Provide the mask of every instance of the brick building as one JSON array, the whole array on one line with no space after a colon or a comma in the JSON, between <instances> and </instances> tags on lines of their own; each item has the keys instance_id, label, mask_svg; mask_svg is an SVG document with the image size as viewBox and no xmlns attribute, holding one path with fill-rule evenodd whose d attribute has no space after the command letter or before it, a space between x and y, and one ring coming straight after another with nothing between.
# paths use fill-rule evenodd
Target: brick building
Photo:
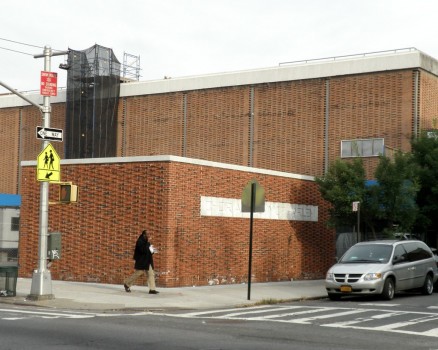
<instances>
[{"instance_id":1,"label":"brick building","mask_svg":"<svg viewBox=\"0 0 438 350\"><path fill-rule=\"evenodd\" d=\"M420 51L410 49L397 51L285 64L273 68L200 76L121 84L117 118L117 149L114 158L67 160L62 161L62 180L79 184L81 200L75 206L50 206L50 230L63 232L63 258L51 268L56 279L91 280L119 283L132 266L130 254L141 225L150 227L163 254L157 256L160 275L158 283L164 285L204 284L211 280L244 281L246 220L237 218L202 216L203 198L238 199L245 184L254 177L266 188L268 202L292 205L318 207L317 222L294 218L290 220L257 219L261 232L258 243L260 250L256 256L254 278L260 281L296 278L321 278L333 260L335 234L325 227L327 208L319 197L312 177L322 175L332 161L339 157L363 157L370 177L379 153L394 149L409 150L411 138L421 130L434 128L438 114L438 62ZM20 237L20 274L27 277L36 263L38 185L34 175L36 157L42 148L35 136L35 127L42 124L39 111L13 95L0 96L0 117L8 128L0 134L0 142L7 151L1 157L0 192L22 194ZM65 125L65 90L52 99L51 127L64 129ZM52 143L63 160L63 143ZM40 97L29 93L28 97L40 103ZM112 242L104 241L108 232ZM226 205L220 199L216 206ZM223 261L225 251L230 257Z\"/></svg>"},{"instance_id":2,"label":"brick building","mask_svg":"<svg viewBox=\"0 0 438 350\"><path fill-rule=\"evenodd\" d=\"M49 205L49 230L62 232L62 246L61 259L54 261L51 268L52 278L66 280L120 283L133 269L133 244L143 228L147 228L159 252L154 258L160 286L188 286L212 283L238 283L247 281L249 253L249 219L240 212L240 200L244 186L255 177L265 190L266 212L255 214L253 240L253 277L255 281L272 281L322 277L333 260L334 236L325 226L327 207L320 197L316 184L311 177L171 156L102 158L66 161L62 162L62 177L78 185L80 190L78 204ZM38 209L39 187L35 180L35 164L24 162L22 180L22 196L20 238L20 274L29 278L37 263L38 229ZM56 201L57 185L50 185L51 201Z\"/></svg>"}]
</instances>

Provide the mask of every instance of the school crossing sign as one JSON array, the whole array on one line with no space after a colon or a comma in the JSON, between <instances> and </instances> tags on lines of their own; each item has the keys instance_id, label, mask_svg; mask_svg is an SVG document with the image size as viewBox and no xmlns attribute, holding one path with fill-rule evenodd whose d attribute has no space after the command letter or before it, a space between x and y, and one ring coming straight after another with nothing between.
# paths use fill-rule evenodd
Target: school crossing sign
<instances>
[{"instance_id":1,"label":"school crossing sign","mask_svg":"<svg viewBox=\"0 0 438 350\"><path fill-rule=\"evenodd\" d=\"M60 182L60 158L57 153L53 146L49 143L44 149L38 156L37 161L37 180L40 181L56 182Z\"/></svg>"}]
</instances>

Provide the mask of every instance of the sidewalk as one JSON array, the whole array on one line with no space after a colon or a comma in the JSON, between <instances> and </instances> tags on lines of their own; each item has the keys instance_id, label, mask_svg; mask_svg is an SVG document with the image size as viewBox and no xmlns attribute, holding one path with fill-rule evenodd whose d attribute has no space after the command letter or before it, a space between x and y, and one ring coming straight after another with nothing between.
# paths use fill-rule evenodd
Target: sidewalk
<instances>
[{"instance_id":1,"label":"sidewalk","mask_svg":"<svg viewBox=\"0 0 438 350\"><path fill-rule=\"evenodd\" d=\"M162 310L166 309L183 310L218 308L230 308L254 304L258 302L269 300L296 300L326 297L326 293L323 280L310 280L285 282L251 283L250 300L248 300L248 284L221 285L192 287L166 288L156 288L160 293L156 295L148 294L149 289L144 286L131 286L132 293L126 293L122 285L57 281L52 281L52 292L55 298L51 300L30 301L26 298L30 293L32 279L18 278L17 283L16 297L0 297L0 303L7 303L21 305L30 305L61 309L90 310L108 311L115 310Z\"/></svg>"}]
</instances>

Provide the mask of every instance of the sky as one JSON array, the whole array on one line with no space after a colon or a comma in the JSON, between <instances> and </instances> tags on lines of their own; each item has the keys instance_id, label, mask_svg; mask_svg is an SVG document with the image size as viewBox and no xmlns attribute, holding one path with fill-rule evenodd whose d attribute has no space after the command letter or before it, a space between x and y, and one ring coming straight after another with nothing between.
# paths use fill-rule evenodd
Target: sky
<instances>
[{"instance_id":1,"label":"sky","mask_svg":"<svg viewBox=\"0 0 438 350\"><path fill-rule=\"evenodd\" d=\"M41 71L44 70L44 59L33 56L43 53L44 46L50 46L54 50L84 50L96 44L113 49L118 60L123 63L125 53L139 58L141 81L209 74L272 67L287 62L409 48L413 47L433 57L438 59L438 19L438 1L434 0L154 0L131 0L127 1L105 0L5 0L0 15L0 81L21 92L39 89ZM66 87L66 71L59 69L59 64L65 62L67 56L53 56L51 60L51 72L58 72L58 87ZM0 85L0 93L9 92ZM136 60L130 57L127 62L133 64Z\"/></svg>"}]
</instances>

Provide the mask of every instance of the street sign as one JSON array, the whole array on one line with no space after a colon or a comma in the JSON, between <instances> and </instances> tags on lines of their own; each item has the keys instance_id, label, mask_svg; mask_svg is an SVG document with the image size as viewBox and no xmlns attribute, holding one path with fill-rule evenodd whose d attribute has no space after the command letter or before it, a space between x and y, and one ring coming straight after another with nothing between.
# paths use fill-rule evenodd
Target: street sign
<instances>
[{"instance_id":1,"label":"street sign","mask_svg":"<svg viewBox=\"0 0 438 350\"><path fill-rule=\"evenodd\" d=\"M245 187L242 193L241 202L241 208L242 212L251 212L252 189L252 185L254 182L255 186L254 212L265 212L265 193L264 189L254 178L253 180L249 181Z\"/></svg>"},{"instance_id":2,"label":"street sign","mask_svg":"<svg viewBox=\"0 0 438 350\"><path fill-rule=\"evenodd\" d=\"M63 142L63 131L62 129L48 128L37 126L36 129L36 135L37 139L41 139L46 140Z\"/></svg>"},{"instance_id":3,"label":"street sign","mask_svg":"<svg viewBox=\"0 0 438 350\"><path fill-rule=\"evenodd\" d=\"M38 156L37 161L37 181L56 182L60 182L60 158L57 153L53 146L49 143L44 149Z\"/></svg>"},{"instance_id":4,"label":"street sign","mask_svg":"<svg viewBox=\"0 0 438 350\"><path fill-rule=\"evenodd\" d=\"M252 252L253 230L253 220L254 212L265 212L265 191L263 187L258 183L256 179L252 179L252 180L248 182L244 189L242 193L241 204L241 208L242 212L250 212L250 224L249 247L248 277L248 294L247 299L250 300L251 289L252 263Z\"/></svg>"},{"instance_id":5,"label":"street sign","mask_svg":"<svg viewBox=\"0 0 438 350\"><path fill-rule=\"evenodd\" d=\"M53 72L41 71L40 92L41 95L46 96L57 96L57 73Z\"/></svg>"},{"instance_id":6,"label":"street sign","mask_svg":"<svg viewBox=\"0 0 438 350\"><path fill-rule=\"evenodd\" d=\"M353 212L357 212L359 208L360 203L359 201L356 201L352 202L352 210Z\"/></svg>"}]
</instances>

